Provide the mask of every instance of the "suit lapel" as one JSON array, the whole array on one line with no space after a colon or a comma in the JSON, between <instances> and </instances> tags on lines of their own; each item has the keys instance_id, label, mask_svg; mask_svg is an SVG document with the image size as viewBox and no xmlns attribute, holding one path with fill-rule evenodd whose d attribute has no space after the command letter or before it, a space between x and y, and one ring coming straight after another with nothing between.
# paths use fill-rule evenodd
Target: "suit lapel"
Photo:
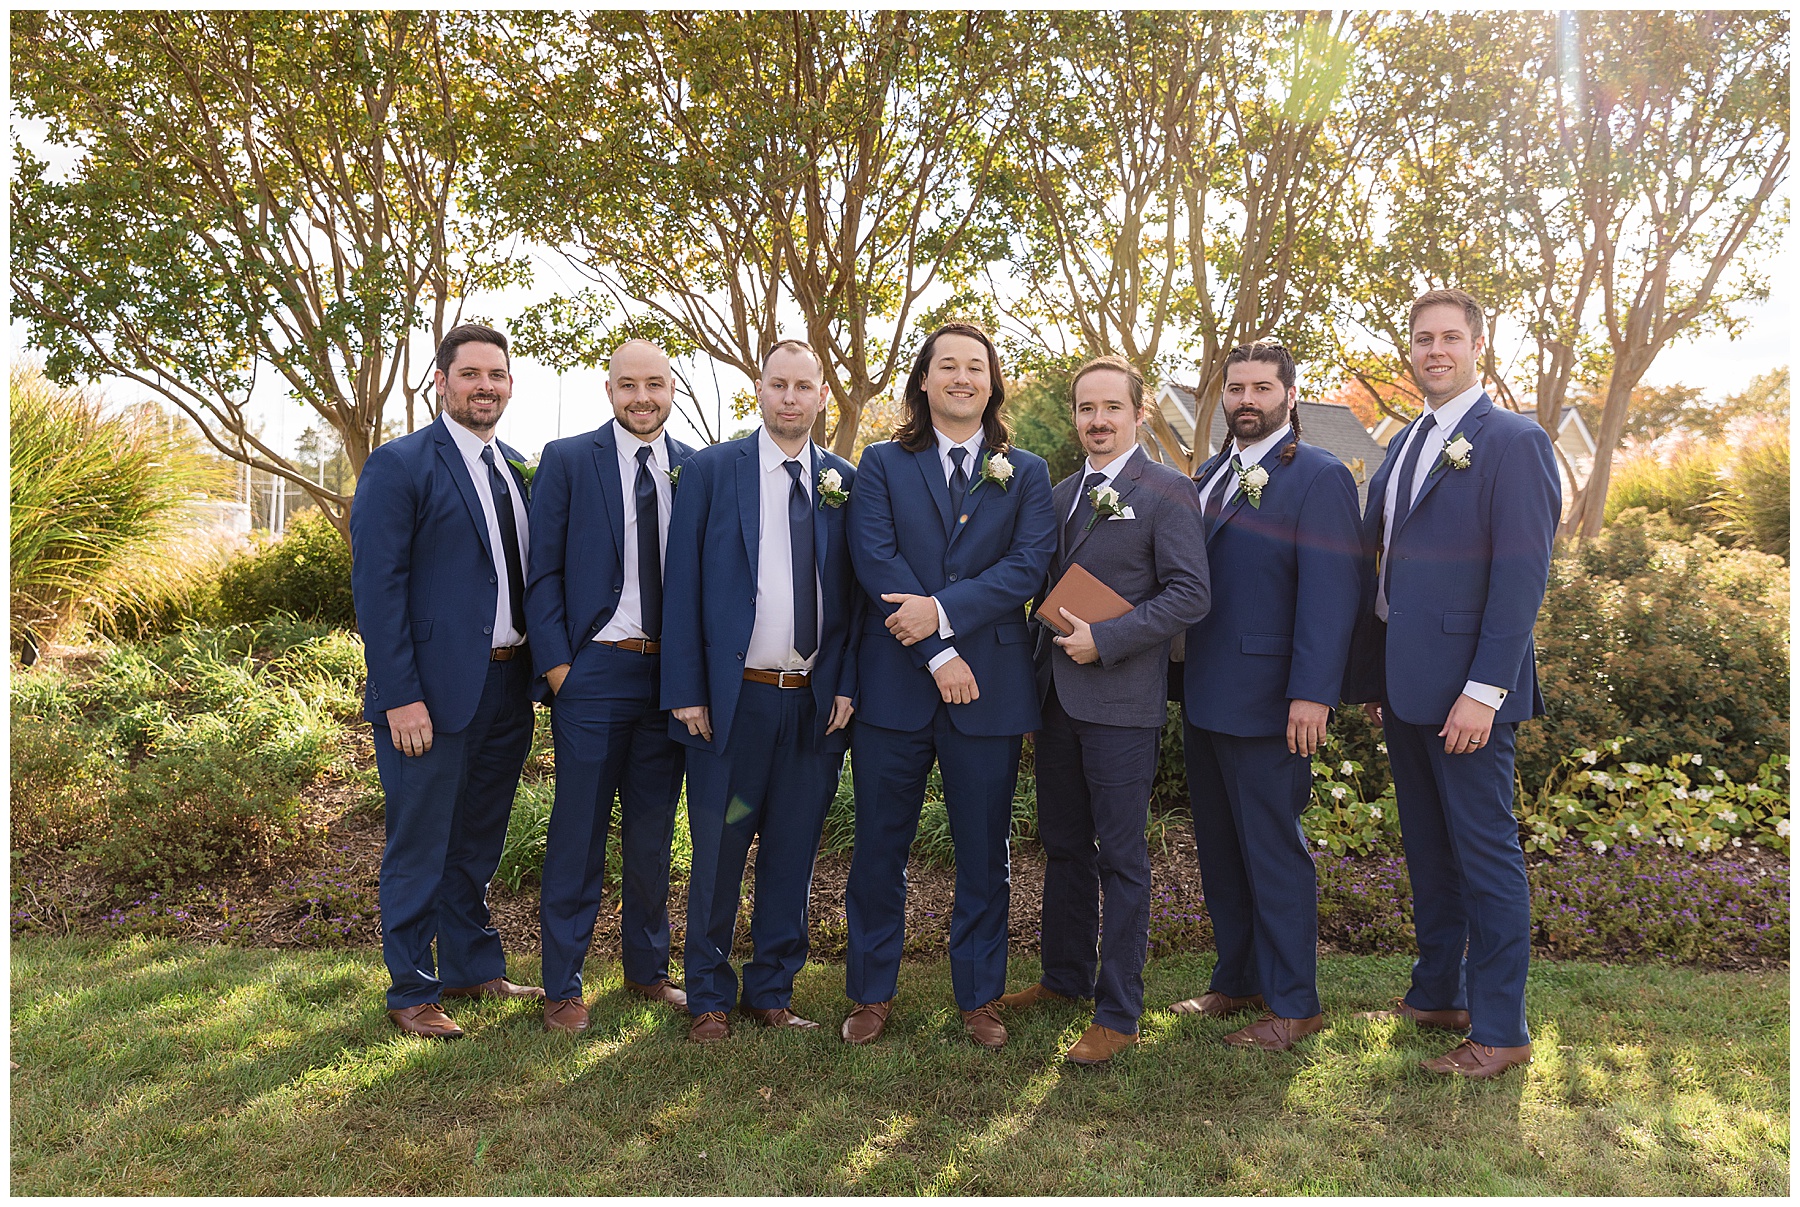
<instances>
[{"instance_id":1,"label":"suit lapel","mask_svg":"<svg viewBox=\"0 0 1800 1207\"><path fill-rule=\"evenodd\" d=\"M1065 534L1069 515L1074 505L1075 494L1079 489L1081 477L1079 469L1076 474L1067 478L1053 489L1053 504L1058 540L1058 566L1066 566L1070 550L1065 543Z\"/></svg>"},{"instance_id":2,"label":"suit lapel","mask_svg":"<svg viewBox=\"0 0 1800 1207\"><path fill-rule=\"evenodd\" d=\"M829 529L827 518L822 514L826 511L820 492L819 482L821 473L820 450L816 443L809 442L810 458L810 476L808 487L812 502L811 513L814 544L814 564L822 585L826 581L825 574Z\"/></svg>"},{"instance_id":3,"label":"suit lapel","mask_svg":"<svg viewBox=\"0 0 1800 1207\"><path fill-rule=\"evenodd\" d=\"M927 494L937 508L947 541L953 535L954 517L951 513L946 483L934 438L933 443L925 449L912 455L921 475Z\"/></svg>"},{"instance_id":4,"label":"suit lapel","mask_svg":"<svg viewBox=\"0 0 1800 1207\"><path fill-rule=\"evenodd\" d=\"M758 567L761 513L760 508L760 457L758 453L758 436L752 435L743 442L736 465L736 481L741 530L750 569L754 579Z\"/></svg>"},{"instance_id":5,"label":"suit lapel","mask_svg":"<svg viewBox=\"0 0 1800 1207\"><path fill-rule=\"evenodd\" d=\"M1492 404L1485 391L1456 426L1456 432L1444 431L1446 444L1459 433L1472 442ZM1441 452L1403 520L1401 527L1416 513L1440 480L1452 472L1444 462Z\"/></svg>"},{"instance_id":6,"label":"suit lapel","mask_svg":"<svg viewBox=\"0 0 1800 1207\"><path fill-rule=\"evenodd\" d=\"M594 463L601 486L600 495L614 542L614 547L623 557L624 535L622 481L617 459L617 447L612 420L595 431Z\"/></svg>"},{"instance_id":7,"label":"suit lapel","mask_svg":"<svg viewBox=\"0 0 1800 1207\"><path fill-rule=\"evenodd\" d=\"M439 456L444 462L466 505L480 541L492 564L499 566L492 548L485 514L465 460L452 435L444 425L446 421L440 416L435 422L439 428L436 439Z\"/></svg>"}]
</instances>

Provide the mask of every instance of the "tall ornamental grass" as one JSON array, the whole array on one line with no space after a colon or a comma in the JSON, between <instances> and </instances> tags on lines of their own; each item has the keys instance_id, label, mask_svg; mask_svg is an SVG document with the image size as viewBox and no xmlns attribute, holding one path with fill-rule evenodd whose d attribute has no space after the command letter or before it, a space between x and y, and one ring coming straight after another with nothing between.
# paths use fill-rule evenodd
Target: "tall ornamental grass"
<instances>
[{"instance_id":1,"label":"tall ornamental grass","mask_svg":"<svg viewBox=\"0 0 1800 1207\"><path fill-rule=\"evenodd\" d=\"M223 486L224 469L198 451L193 440L150 408L107 415L95 395L54 385L34 366L21 366L9 372L11 419L11 618L15 642L52 640L84 621L102 626L159 610L171 594L185 593L224 564L225 552L197 528L191 507L196 497Z\"/></svg>"}]
</instances>

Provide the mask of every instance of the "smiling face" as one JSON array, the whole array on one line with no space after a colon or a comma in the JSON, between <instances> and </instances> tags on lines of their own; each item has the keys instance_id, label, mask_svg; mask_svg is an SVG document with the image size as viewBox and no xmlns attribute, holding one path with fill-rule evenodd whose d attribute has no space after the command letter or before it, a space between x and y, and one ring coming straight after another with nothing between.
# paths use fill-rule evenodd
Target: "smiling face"
<instances>
[{"instance_id":1,"label":"smiling face","mask_svg":"<svg viewBox=\"0 0 1800 1207\"><path fill-rule=\"evenodd\" d=\"M1142 408L1133 404L1131 380L1124 371L1100 368L1089 370L1078 379L1073 390L1073 421L1076 434L1091 464L1098 470L1135 446L1135 427L1142 421Z\"/></svg>"},{"instance_id":2,"label":"smiling face","mask_svg":"<svg viewBox=\"0 0 1800 1207\"><path fill-rule=\"evenodd\" d=\"M648 443L660 434L673 408L673 376L668 356L648 341L631 340L617 348L610 359L607 391L616 422L627 431Z\"/></svg>"},{"instance_id":3,"label":"smiling face","mask_svg":"<svg viewBox=\"0 0 1800 1207\"><path fill-rule=\"evenodd\" d=\"M1244 360L1227 366L1222 405L1228 428L1241 450L1260 441L1288 421L1289 411L1297 396L1297 387L1283 387L1279 364L1266 360Z\"/></svg>"},{"instance_id":4,"label":"smiling face","mask_svg":"<svg viewBox=\"0 0 1800 1207\"><path fill-rule=\"evenodd\" d=\"M1462 307L1450 302L1423 307L1414 318L1411 331L1410 356L1413 373L1429 404L1436 408L1475 386L1479 362L1485 347L1485 337L1473 336L1468 319Z\"/></svg>"},{"instance_id":5,"label":"smiling face","mask_svg":"<svg viewBox=\"0 0 1800 1207\"><path fill-rule=\"evenodd\" d=\"M512 394L512 379L508 368L506 352L495 344L471 340L458 346L448 371L434 369L434 384L439 395L443 412L473 433L485 440L490 437Z\"/></svg>"},{"instance_id":6,"label":"smiling face","mask_svg":"<svg viewBox=\"0 0 1800 1207\"><path fill-rule=\"evenodd\" d=\"M993 391L988 349L981 341L968 335L949 333L938 336L933 343L929 365L921 384L929 406L934 427L955 439L967 439L978 427Z\"/></svg>"},{"instance_id":7,"label":"smiling face","mask_svg":"<svg viewBox=\"0 0 1800 1207\"><path fill-rule=\"evenodd\" d=\"M765 426L778 445L791 454L796 452L808 437L827 400L817 359L808 351L795 347L780 347L771 354L756 385L756 394Z\"/></svg>"}]
</instances>

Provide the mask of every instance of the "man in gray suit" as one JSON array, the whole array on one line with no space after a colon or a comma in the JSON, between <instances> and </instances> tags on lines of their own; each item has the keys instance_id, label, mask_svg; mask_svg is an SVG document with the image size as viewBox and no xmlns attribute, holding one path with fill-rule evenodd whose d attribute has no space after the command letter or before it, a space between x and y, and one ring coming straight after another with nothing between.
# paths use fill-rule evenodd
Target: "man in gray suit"
<instances>
[{"instance_id":1,"label":"man in gray suit","mask_svg":"<svg viewBox=\"0 0 1800 1207\"><path fill-rule=\"evenodd\" d=\"M1083 470L1056 485L1052 500L1062 527L1047 586L1051 589L1075 562L1134 605L1127 614L1093 624L1062 609L1066 637L1039 626L1037 657L1043 724L1034 744L1040 837L1047 857L1041 920L1042 981L1000 998L1003 1008L1022 1009L1048 1001L1094 998L1094 1020L1065 1057L1084 1066L1103 1063L1137 1040L1148 935L1150 870L1145 831L1165 706L1170 640L1208 612L1210 592L1202 515L1192 481L1149 458L1136 448L1136 428L1143 418L1143 377L1133 365L1119 357L1100 357L1081 367L1072 384L1074 427L1088 458ZM1105 935L1100 934L1100 899L1105 892Z\"/></svg>"}]
</instances>

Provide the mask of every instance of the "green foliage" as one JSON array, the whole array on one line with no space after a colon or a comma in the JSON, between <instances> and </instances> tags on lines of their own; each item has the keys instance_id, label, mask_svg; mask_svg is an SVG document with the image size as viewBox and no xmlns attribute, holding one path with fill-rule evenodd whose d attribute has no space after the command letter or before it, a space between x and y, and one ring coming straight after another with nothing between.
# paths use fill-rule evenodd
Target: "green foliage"
<instances>
[{"instance_id":1,"label":"green foliage","mask_svg":"<svg viewBox=\"0 0 1800 1207\"><path fill-rule=\"evenodd\" d=\"M1011 430L1012 444L1043 457L1048 464L1052 484L1080 469L1084 455L1074 432L1070 399L1070 374L1058 372L1044 372L1025 382L1009 386L1005 417Z\"/></svg>"},{"instance_id":2,"label":"green foliage","mask_svg":"<svg viewBox=\"0 0 1800 1207\"><path fill-rule=\"evenodd\" d=\"M219 544L197 529L192 503L222 484L218 468L198 452L191 434L172 426L153 406L108 415L96 395L55 387L36 369L25 365L10 371L11 618L15 642L31 637L41 644L83 621L105 628L130 624L199 592L226 556Z\"/></svg>"},{"instance_id":3,"label":"green foliage","mask_svg":"<svg viewBox=\"0 0 1800 1207\"><path fill-rule=\"evenodd\" d=\"M1706 535L1685 539L1665 520L1635 512L1625 514L1599 537L1552 562L1549 591L1536 628L1539 674L1548 715L1518 728L1518 771L1527 795L1534 795L1570 749L1599 747L1624 734L1635 760L1659 764L1675 754L1696 753L1737 780L1749 780L1769 756L1788 747L1787 570L1778 558L1747 550L1725 550Z\"/></svg>"},{"instance_id":4,"label":"green foliage","mask_svg":"<svg viewBox=\"0 0 1800 1207\"><path fill-rule=\"evenodd\" d=\"M18 675L11 691L14 841L19 849L44 848L95 864L118 885L169 888L215 871L271 867L310 840L300 806L301 791L335 764L343 726L357 714L363 662L354 636L289 623L187 631L154 644L115 648L85 679L52 670Z\"/></svg>"},{"instance_id":5,"label":"green foliage","mask_svg":"<svg viewBox=\"0 0 1800 1207\"><path fill-rule=\"evenodd\" d=\"M546 852L549 821L554 801L554 780L536 780L520 784L514 798L501 858L494 879L510 891L517 892L529 884L541 883L542 867ZM617 843L609 843L609 863L614 854L612 849Z\"/></svg>"},{"instance_id":6,"label":"green foliage","mask_svg":"<svg viewBox=\"0 0 1800 1207\"><path fill-rule=\"evenodd\" d=\"M1731 463L1723 476L1722 489L1711 505L1718 519L1711 532L1720 539L1736 547L1750 548L1788 560L1790 544L1790 451L1786 427L1766 423L1737 445Z\"/></svg>"},{"instance_id":7,"label":"green foliage","mask_svg":"<svg viewBox=\"0 0 1800 1207\"><path fill-rule=\"evenodd\" d=\"M1534 798L1527 799L1520 811L1526 850L1554 851L1573 838L1601 853L1611 848L1651 842L1703 854L1747 846L1789 851L1788 756L1774 753L1747 783L1734 780L1720 767L1708 767L1700 754L1676 754L1661 765L1619 760L1627 742L1616 738L1598 750L1579 748L1561 762Z\"/></svg>"},{"instance_id":8,"label":"green foliage","mask_svg":"<svg viewBox=\"0 0 1800 1207\"><path fill-rule=\"evenodd\" d=\"M1606 503L1606 523L1612 526L1625 511L1638 507L1652 513L1662 512L1688 532L1706 531L1717 520L1709 504L1719 489L1719 473L1727 462L1729 450L1718 444L1695 444L1674 451L1665 462L1650 454L1628 458L1614 465Z\"/></svg>"},{"instance_id":9,"label":"green foliage","mask_svg":"<svg viewBox=\"0 0 1800 1207\"><path fill-rule=\"evenodd\" d=\"M355 618L350 582L351 557L349 547L327 517L315 510L296 515L281 538L261 540L254 552L234 560L225 568L219 583L219 610L228 622L260 624L281 612L309 622L341 627L353 626Z\"/></svg>"},{"instance_id":10,"label":"green foliage","mask_svg":"<svg viewBox=\"0 0 1800 1207\"><path fill-rule=\"evenodd\" d=\"M1312 804L1301 816L1301 825L1309 846L1337 854L1366 854L1399 850L1400 824L1392 780L1376 792L1369 791L1381 781L1372 777L1365 783L1363 763L1353 759L1315 759L1313 763ZM1330 742L1321 753L1331 754Z\"/></svg>"}]
</instances>

